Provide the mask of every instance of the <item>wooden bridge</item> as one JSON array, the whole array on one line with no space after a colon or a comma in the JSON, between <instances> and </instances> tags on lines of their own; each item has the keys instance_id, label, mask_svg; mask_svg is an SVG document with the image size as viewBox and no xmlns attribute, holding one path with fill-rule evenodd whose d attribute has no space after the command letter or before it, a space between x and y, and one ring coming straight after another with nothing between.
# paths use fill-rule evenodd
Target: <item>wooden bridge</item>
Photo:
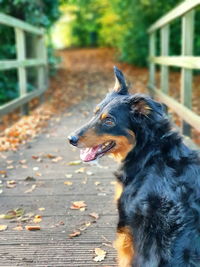
<instances>
[{"instance_id":1,"label":"wooden bridge","mask_svg":"<svg viewBox=\"0 0 200 267\"><path fill-rule=\"evenodd\" d=\"M113 161L103 158L100 166L83 165L79 160L78 152L65 143L67 135L80 125L87 121L93 108L99 100L97 96L92 95L80 103L66 110L60 118L54 118L44 132L27 144L21 146L20 150L16 152L11 151L0 154L0 171L1 181L0 196L1 200L0 215L0 266L70 266L116 266L116 253L112 245L115 235L115 229L117 221L117 215L116 206L113 200L114 187L115 183L112 172L118 167ZM192 42L186 43L189 26L190 38L192 35L193 29L194 9L200 4L200 0L193 0L184 2L149 28L150 39L150 78L149 85L151 92L155 94L181 117L188 124L184 124L184 133L190 133L190 126L200 129L200 118L191 109L191 90L192 69L200 68L199 58L192 56ZM17 53L17 59L0 61L0 70L17 68L20 92L18 98L0 107L0 114L3 115L14 110L18 107L22 107L23 114L28 114L28 102L36 96L41 96L47 88L47 63L44 36L44 31L0 13L0 23L15 28ZM169 49L169 23L177 17L181 17L183 21L183 39L182 56L171 57L168 55ZM175 66L182 67L182 103L179 103L167 95L168 91L168 66ZM32 93L27 92L26 67L35 66L38 70L36 79L37 87ZM30 32L33 36L36 49L33 53L33 58L25 59L25 32ZM156 56L155 41L155 32L161 29L161 56ZM160 89L155 86L155 64L161 64L161 84ZM102 259L97 257L98 251L104 255ZM101 91L99 85L95 84L96 90Z\"/></svg>"}]
</instances>

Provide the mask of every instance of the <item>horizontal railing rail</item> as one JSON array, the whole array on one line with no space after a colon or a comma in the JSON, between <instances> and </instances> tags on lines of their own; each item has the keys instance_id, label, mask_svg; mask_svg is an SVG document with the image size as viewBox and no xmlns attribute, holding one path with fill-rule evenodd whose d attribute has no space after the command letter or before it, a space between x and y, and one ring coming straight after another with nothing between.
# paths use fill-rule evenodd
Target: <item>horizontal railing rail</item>
<instances>
[{"instance_id":1,"label":"horizontal railing rail","mask_svg":"<svg viewBox=\"0 0 200 267\"><path fill-rule=\"evenodd\" d=\"M27 114L29 109L28 106L28 102L34 98L40 96L41 98L47 88L47 54L45 42L45 30L31 25L23 21L7 15L0 13L0 24L14 28L16 44L16 52L17 58L10 60L0 60L0 71L8 70L13 69L17 69L18 75L19 97L7 103L0 106L0 115L4 115L12 111L17 108L21 107L22 113ZM35 67L37 72L36 83L36 89L31 92L28 92L27 73L27 67ZM26 41L25 34L28 32L32 37L33 43L32 50L33 58L26 58Z\"/></svg>"},{"instance_id":2,"label":"horizontal railing rail","mask_svg":"<svg viewBox=\"0 0 200 267\"><path fill-rule=\"evenodd\" d=\"M200 56L193 56L194 34L194 30L195 8L200 5L200 0L186 0L172 10L153 24L148 30L149 36L149 82L148 86L152 94L156 96L173 110L182 120L182 132L186 135L191 136L191 126L200 132L200 117L192 111L192 95L193 73L193 69L197 70L200 69ZM180 56L169 56L170 30L170 23L176 19L181 17L182 23L182 38L181 43L182 47ZM181 103L180 103L168 95L169 91L169 67L172 66L181 68ZM161 69L160 86L156 86L155 76L156 70L156 65L159 65ZM157 31L160 31L160 55L157 57L156 44L156 37Z\"/></svg>"}]
</instances>

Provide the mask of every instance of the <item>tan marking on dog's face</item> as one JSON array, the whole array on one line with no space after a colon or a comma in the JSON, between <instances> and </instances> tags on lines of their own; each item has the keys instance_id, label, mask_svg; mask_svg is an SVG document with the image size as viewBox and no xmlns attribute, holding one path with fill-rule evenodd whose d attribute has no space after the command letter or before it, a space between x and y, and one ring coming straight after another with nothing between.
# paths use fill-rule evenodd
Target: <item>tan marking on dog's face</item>
<instances>
[{"instance_id":1,"label":"tan marking on dog's face","mask_svg":"<svg viewBox=\"0 0 200 267\"><path fill-rule=\"evenodd\" d=\"M101 120L106 119L108 116L108 114L106 113L102 113L100 117Z\"/></svg>"},{"instance_id":2,"label":"tan marking on dog's face","mask_svg":"<svg viewBox=\"0 0 200 267\"><path fill-rule=\"evenodd\" d=\"M129 140L127 137L123 136L116 136L104 134L100 135L97 135L94 130L90 128L87 132L85 132L83 136L79 137L79 141L78 146L86 148L87 147L94 147L98 145L102 144L108 141L115 141L116 145L112 150L107 152L107 154L110 154L115 160L120 161L121 161L126 158L127 154L134 148L135 144L135 136L133 132L131 132L132 134L132 140Z\"/></svg>"},{"instance_id":3,"label":"tan marking on dog's face","mask_svg":"<svg viewBox=\"0 0 200 267\"><path fill-rule=\"evenodd\" d=\"M131 230L128 226L124 227L123 227L117 230L117 237L114 243L114 246L117 251L118 255L118 266L121 267L131 267L132 265L134 254L133 240L133 236Z\"/></svg>"}]
</instances>

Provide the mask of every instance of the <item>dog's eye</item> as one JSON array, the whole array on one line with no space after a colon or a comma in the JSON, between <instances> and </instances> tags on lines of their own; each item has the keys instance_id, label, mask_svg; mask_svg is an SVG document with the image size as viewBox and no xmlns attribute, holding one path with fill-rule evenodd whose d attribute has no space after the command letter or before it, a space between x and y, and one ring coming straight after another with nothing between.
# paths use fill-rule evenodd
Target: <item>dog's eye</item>
<instances>
[{"instance_id":1,"label":"dog's eye","mask_svg":"<svg viewBox=\"0 0 200 267\"><path fill-rule=\"evenodd\" d=\"M115 122L113 118L109 117L108 117L103 120L103 124L106 126L114 126L115 124Z\"/></svg>"}]
</instances>

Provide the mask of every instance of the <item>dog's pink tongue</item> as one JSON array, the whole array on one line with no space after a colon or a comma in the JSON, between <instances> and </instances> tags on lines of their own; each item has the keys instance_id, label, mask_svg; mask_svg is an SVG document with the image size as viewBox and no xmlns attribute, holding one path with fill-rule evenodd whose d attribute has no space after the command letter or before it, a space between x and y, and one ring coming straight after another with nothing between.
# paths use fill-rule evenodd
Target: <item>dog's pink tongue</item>
<instances>
[{"instance_id":1,"label":"dog's pink tongue","mask_svg":"<svg viewBox=\"0 0 200 267\"><path fill-rule=\"evenodd\" d=\"M94 146L96 147L81 149L80 152L80 157L82 161L86 161L85 162L94 160L96 156L96 154L99 148L99 146Z\"/></svg>"}]
</instances>

